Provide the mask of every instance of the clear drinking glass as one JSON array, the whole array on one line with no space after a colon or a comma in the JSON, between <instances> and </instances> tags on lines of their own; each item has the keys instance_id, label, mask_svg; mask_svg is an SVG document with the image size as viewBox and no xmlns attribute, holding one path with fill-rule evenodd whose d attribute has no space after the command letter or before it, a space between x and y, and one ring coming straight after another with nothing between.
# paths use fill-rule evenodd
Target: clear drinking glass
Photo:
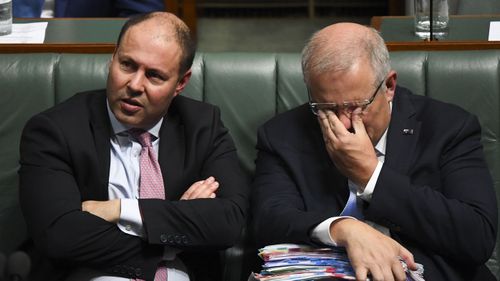
<instances>
[{"instance_id":1,"label":"clear drinking glass","mask_svg":"<svg viewBox=\"0 0 500 281\"><path fill-rule=\"evenodd\" d=\"M432 15L432 32L435 38L441 38L445 37L448 33L449 13L449 6L447 0L414 0L415 10L415 34L422 39L426 39L430 38L431 15ZM431 13L431 5L432 7L432 14Z\"/></svg>"}]
</instances>

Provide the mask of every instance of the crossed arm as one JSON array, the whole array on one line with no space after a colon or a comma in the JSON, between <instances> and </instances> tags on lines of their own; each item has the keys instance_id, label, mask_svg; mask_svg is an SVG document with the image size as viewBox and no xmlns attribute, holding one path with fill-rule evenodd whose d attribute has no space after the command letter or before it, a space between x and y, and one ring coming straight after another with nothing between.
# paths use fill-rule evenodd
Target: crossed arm
<instances>
[{"instance_id":1,"label":"crossed arm","mask_svg":"<svg viewBox=\"0 0 500 281\"><path fill-rule=\"evenodd\" d=\"M119 222L121 209L120 199L114 199L112 200L103 201L89 200L82 202L82 211L86 211L107 221L113 223ZM204 198L215 198L216 194L215 193L219 186L219 183L211 176L204 180L201 180L194 183L184 193L180 199L181 200L188 200Z\"/></svg>"}]
</instances>

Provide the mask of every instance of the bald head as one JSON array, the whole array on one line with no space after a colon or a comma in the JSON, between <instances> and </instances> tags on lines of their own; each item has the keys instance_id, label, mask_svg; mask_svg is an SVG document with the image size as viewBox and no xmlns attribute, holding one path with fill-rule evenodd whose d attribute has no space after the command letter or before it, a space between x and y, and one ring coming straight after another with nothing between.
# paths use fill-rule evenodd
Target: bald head
<instances>
[{"instance_id":1,"label":"bald head","mask_svg":"<svg viewBox=\"0 0 500 281\"><path fill-rule=\"evenodd\" d=\"M130 18L123 26L118 37L117 44L118 49L124 38L130 29L141 29L143 32L151 35L151 40L156 40L166 42L176 42L182 50L182 56L179 69L182 74L189 70L193 61L195 53L195 44L191 36L190 31L186 24L176 16L173 14L165 12L152 12L154 13L143 14Z\"/></svg>"},{"instance_id":2,"label":"bald head","mask_svg":"<svg viewBox=\"0 0 500 281\"><path fill-rule=\"evenodd\" d=\"M338 23L326 27L313 35L303 50L302 55L302 67L305 81L308 86L310 76L331 72L347 71L360 62L367 61L371 64L377 81L383 78L390 71L389 55L384 42L376 30L365 26L353 23Z\"/></svg>"}]
</instances>

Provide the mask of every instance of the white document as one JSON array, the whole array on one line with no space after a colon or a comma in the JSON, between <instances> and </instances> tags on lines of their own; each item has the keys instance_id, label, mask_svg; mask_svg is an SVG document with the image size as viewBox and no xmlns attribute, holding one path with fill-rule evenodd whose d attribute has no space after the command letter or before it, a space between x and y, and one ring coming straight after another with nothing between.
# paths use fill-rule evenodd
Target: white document
<instances>
[{"instance_id":1,"label":"white document","mask_svg":"<svg viewBox=\"0 0 500 281\"><path fill-rule=\"evenodd\" d=\"M44 42L45 35L48 22L39 22L35 23L21 23L12 25L12 34L0 36L0 44L4 43L5 44L37 43L40 44Z\"/></svg>"},{"instance_id":2,"label":"white document","mask_svg":"<svg viewBox=\"0 0 500 281\"><path fill-rule=\"evenodd\" d=\"M500 21L494 21L490 22L489 32L488 41L500 41Z\"/></svg>"}]
</instances>

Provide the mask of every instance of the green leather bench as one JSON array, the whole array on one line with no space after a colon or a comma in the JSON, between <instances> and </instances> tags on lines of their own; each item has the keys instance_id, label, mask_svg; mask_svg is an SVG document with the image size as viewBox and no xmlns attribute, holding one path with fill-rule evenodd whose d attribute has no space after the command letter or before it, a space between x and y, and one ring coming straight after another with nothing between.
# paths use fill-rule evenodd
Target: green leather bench
<instances>
[{"instance_id":1,"label":"green leather bench","mask_svg":"<svg viewBox=\"0 0 500 281\"><path fill-rule=\"evenodd\" d=\"M0 251L7 254L17 249L26 239L26 230L18 204L17 187L18 147L21 130L29 117L65 99L79 91L104 87L110 54L53 54L0 54L0 156ZM276 114L306 102L307 96L300 69L300 54L246 53L198 53L194 63L192 80L183 94L194 98L218 105L221 109L223 119L235 140L244 169L251 175L254 168L256 133L258 126ZM500 51L483 51L415 52L395 52L391 54L394 68L399 71L398 82L417 93L460 105L478 116L483 127L483 142L487 159L494 179L496 189L500 191L500 76L499 69ZM226 281L246 280L251 266L257 255L248 241L224 252L226 259L224 271ZM499 259L500 250L498 246L488 264L496 276L500 277Z\"/></svg>"}]
</instances>

